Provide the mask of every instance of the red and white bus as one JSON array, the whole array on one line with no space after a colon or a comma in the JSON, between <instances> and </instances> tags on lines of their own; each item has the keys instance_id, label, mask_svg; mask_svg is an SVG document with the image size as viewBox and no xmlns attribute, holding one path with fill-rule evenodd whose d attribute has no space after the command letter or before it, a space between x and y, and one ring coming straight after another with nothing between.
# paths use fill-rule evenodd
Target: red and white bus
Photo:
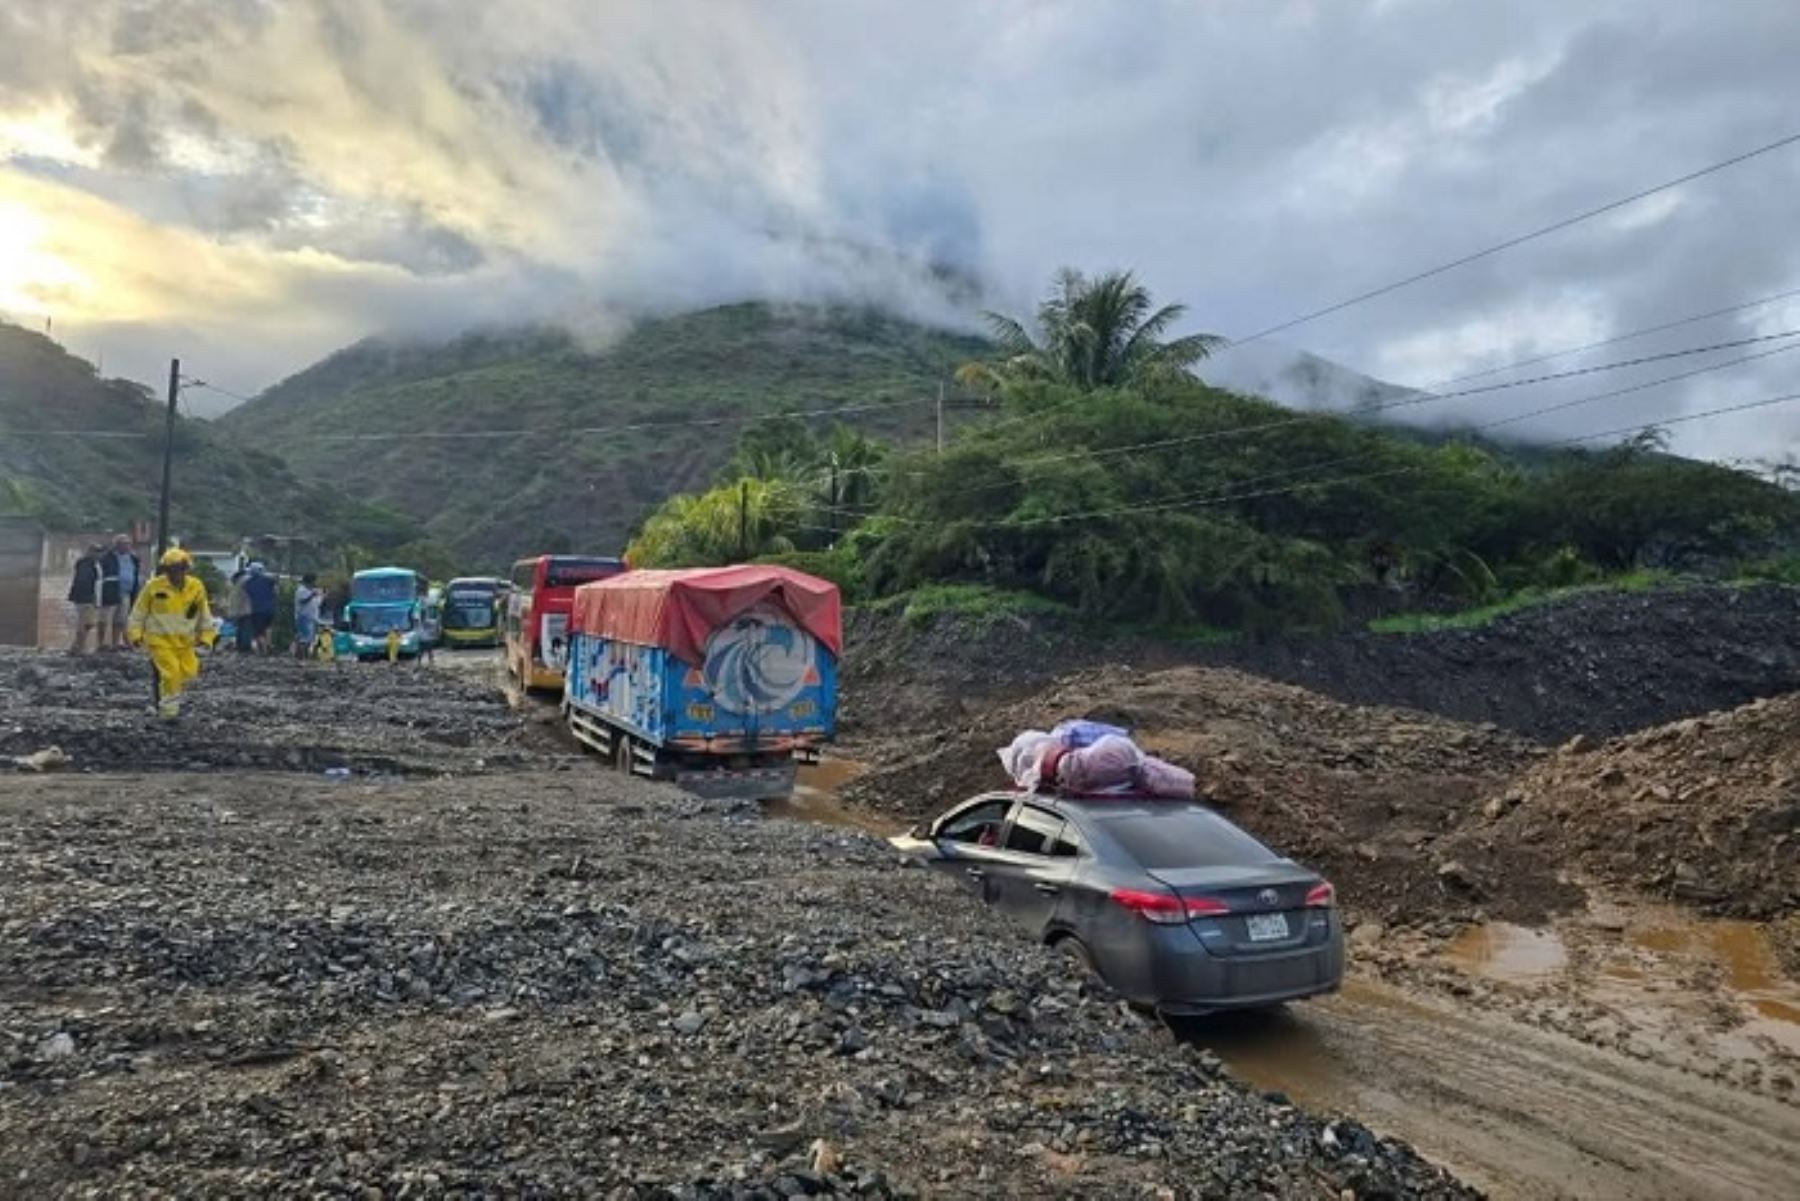
<instances>
[{"instance_id":1,"label":"red and white bus","mask_svg":"<svg viewBox=\"0 0 1800 1201\"><path fill-rule=\"evenodd\" d=\"M526 689L562 690L568 649L568 624L576 586L622 573L629 568L624 558L564 555L540 555L516 561L509 576L512 590L507 599L503 628L507 672Z\"/></svg>"}]
</instances>

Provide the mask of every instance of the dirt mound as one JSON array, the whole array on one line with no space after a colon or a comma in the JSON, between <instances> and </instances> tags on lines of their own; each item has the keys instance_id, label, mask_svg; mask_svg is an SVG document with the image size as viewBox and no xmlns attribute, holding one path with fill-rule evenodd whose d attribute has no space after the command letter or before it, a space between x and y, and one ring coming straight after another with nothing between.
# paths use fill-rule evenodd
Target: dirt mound
<instances>
[{"instance_id":1,"label":"dirt mound","mask_svg":"<svg viewBox=\"0 0 1800 1201\"><path fill-rule=\"evenodd\" d=\"M524 766L533 751L546 750L545 733L511 709L493 682L475 675L384 664L309 664L220 653L203 658L201 678L185 697L182 720L165 724L150 714L150 667L142 654L103 654L84 657L0 650L0 760L60 746L77 770L188 770L222 768L319 772L333 768L400 774L462 772Z\"/></svg>"},{"instance_id":2,"label":"dirt mound","mask_svg":"<svg viewBox=\"0 0 1800 1201\"><path fill-rule=\"evenodd\" d=\"M1595 747L1582 738L1571 743L1485 802L1485 824L1464 834L1459 841L1484 847L1541 847L1605 880L1693 903L1719 913L1755 918L1776 918L1800 905L1800 695L1753 702L1733 711L1680 721Z\"/></svg>"},{"instance_id":3,"label":"dirt mound","mask_svg":"<svg viewBox=\"0 0 1800 1201\"><path fill-rule=\"evenodd\" d=\"M1506 615L1482 627L1411 634L1355 633L1315 642L1223 647L1208 653L1208 659L1302 685L1352 703L1392 705L1420 709L1468 721L1487 721L1540 740L1558 742L1580 734L1608 737L1800 689L1800 588L1770 584L1745 587L1713 586L1672 587L1645 592L1591 592Z\"/></svg>"},{"instance_id":4,"label":"dirt mound","mask_svg":"<svg viewBox=\"0 0 1800 1201\"><path fill-rule=\"evenodd\" d=\"M1745 587L1687 585L1637 593L1594 591L1506 615L1482 627L1407 634L1347 633L1324 639L1197 645L1121 636L1050 616L975 618L944 613L917 624L887 612L854 612L848 624L844 676L846 733L859 737L885 730L918 730L977 713L995 698L1014 699L1067 674L1113 663L1151 669L1190 664L1231 667L1304 687L1352 703L1411 708L1473 722L1488 722L1541 741L1559 742L1579 733L1605 737L1800 689L1800 589L1771 584Z\"/></svg>"},{"instance_id":5,"label":"dirt mound","mask_svg":"<svg viewBox=\"0 0 1800 1201\"><path fill-rule=\"evenodd\" d=\"M897 740L879 748L875 768L844 788L844 799L919 818L984 789L1007 786L994 752L1023 728L1044 728L1063 717L1088 717L1129 727L1144 747L1194 771L1205 797L1281 851L1328 872L1351 903L1397 917L1476 907L1529 919L1572 897L1572 891L1556 885L1541 856L1528 849L1508 859L1507 870L1477 875L1436 853L1435 844L1464 821L1472 804L1528 765L1540 750L1494 726L1470 726L1403 710L1352 707L1301 689L1229 670L1187 667L1145 674L1112 668L1066 679L1026 701L972 715L954 732Z\"/></svg>"}]
</instances>

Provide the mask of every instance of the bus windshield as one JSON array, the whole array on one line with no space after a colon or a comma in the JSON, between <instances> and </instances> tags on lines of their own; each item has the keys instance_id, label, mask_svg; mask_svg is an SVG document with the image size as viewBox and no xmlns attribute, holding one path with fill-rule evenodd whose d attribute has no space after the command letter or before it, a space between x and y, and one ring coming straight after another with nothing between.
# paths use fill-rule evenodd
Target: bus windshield
<instances>
[{"instance_id":1,"label":"bus windshield","mask_svg":"<svg viewBox=\"0 0 1800 1201\"><path fill-rule=\"evenodd\" d=\"M384 635L392 631L406 632L412 625L412 613L410 607L396 606L364 607L359 606L352 609L352 628L355 633L365 635Z\"/></svg>"},{"instance_id":2,"label":"bus windshield","mask_svg":"<svg viewBox=\"0 0 1800 1201\"><path fill-rule=\"evenodd\" d=\"M351 600L360 603L382 603L409 602L415 599L418 590L417 577L409 573L404 574L360 575L353 577L351 585Z\"/></svg>"},{"instance_id":3,"label":"bus windshield","mask_svg":"<svg viewBox=\"0 0 1800 1201\"><path fill-rule=\"evenodd\" d=\"M446 602L443 613L443 624L450 629L485 629L493 627L496 622L493 595L467 594L452 592Z\"/></svg>"},{"instance_id":4,"label":"bus windshield","mask_svg":"<svg viewBox=\"0 0 1800 1201\"><path fill-rule=\"evenodd\" d=\"M621 560L613 558L554 556L548 560L545 572L545 585L549 587L572 587L580 584L611 577L625 571L625 565Z\"/></svg>"}]
</instances>

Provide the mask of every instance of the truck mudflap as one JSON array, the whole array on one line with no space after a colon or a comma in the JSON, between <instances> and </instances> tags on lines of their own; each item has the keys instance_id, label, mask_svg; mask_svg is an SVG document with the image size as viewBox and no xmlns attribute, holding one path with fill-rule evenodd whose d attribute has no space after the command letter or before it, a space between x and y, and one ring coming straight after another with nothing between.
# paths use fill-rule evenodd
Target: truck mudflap
<instances>
[{"instance_id":1,"label":"truck mudflap","mask_svg":"<svg viewBox=\"0 0 1800 1201\"><path fill-rule=\"evenodd\" d=\"M686 792L707 799L775 800L785 798L792 794L796 778L796 765L791 761L777 765L737 768L677 768L670 777L672 782Z\"/></svg>"}]
</instances>

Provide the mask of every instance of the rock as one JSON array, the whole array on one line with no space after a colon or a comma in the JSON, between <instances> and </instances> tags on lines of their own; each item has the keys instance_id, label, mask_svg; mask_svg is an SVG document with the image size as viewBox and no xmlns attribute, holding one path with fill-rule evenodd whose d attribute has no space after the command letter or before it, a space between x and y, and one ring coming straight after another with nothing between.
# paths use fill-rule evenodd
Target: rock
<instances>
[{"instance_id":1,"label":"rock","mask_svg":"<svg viewBox=\"0 0 1800 1201\"><path fill-rule=\"evenodd\" d=\"M689 1010L684 1012L674 1020L673 1025L676 1031L685 1036L692 1036L700 1032L708 1022L707 1016L694 1010Z\"/></svg>"},{"instance_id":2,"label":"rock","mask_svg":"<svg viewBox=\"0 0 1800 1201\"><path fill-rule=\"evenodd\" d=\"M38 1054L41 1059L52 1062L69 1058L76 1054L76 1044L72 1035L64 1031L59 1031L39 1044Z\"/></svg>"},{"instance_id":3,"label":"rock","mask_svg":"<svg viewBox=\"0 0 1800 1201\"><path fill-rule=\"evenodd\" d=\"M1465 865L1458 860L1453 859L1440 862L1436 869L1436 874L1440 881L1452 887L1471 892L1477 887L1477 883Z\"/></svg>"},{"instance_id":4,"label":"rock","mask_svg":"<svg viewBox=\"0 0 1800 1201\"><path fill-rule=\"evenodd\" d=\"M809 1164L812 1172L825 1177L837 1175L842 1168L842 1157L836 1147L826 1139L820 1138L814 1140L809 1150Z\"/></svg>"},{"instance_id":5,"label":"rock","mask_svg":"<svg viewBox=\"0 0 1800 1201\"><path fill-rule=\"evenodd\" d=\"M1016 1015L1022 1011L1023 1005L1016 993L1009 990L999 990L990 994L986 1000L987 1007L994 1012L1008 1016Z\"/></svg>"},{"instance_id":6,"label":"rock","mask_svg":"<svg viewBox=\"0 0 1800 1201\"><path fill-rule=\"evenodd\" d=\"M53 745L25 755L12 757L11 763L20 770L41 773L66 768L73 761L59 746Z\"/></svg>"},{"instance_id":7,"label":"rock","mask_svg":"<svg viewBox=\"0 0 1800 1201\"><path fill-rule=\"evenodd\" d=\"M1386 926L1378 921L1365 921L1358 924L1348 935L1349 945L1356 947L1371 947L1380 942L1386 933Z\"/></svg>"}]
</instances>

